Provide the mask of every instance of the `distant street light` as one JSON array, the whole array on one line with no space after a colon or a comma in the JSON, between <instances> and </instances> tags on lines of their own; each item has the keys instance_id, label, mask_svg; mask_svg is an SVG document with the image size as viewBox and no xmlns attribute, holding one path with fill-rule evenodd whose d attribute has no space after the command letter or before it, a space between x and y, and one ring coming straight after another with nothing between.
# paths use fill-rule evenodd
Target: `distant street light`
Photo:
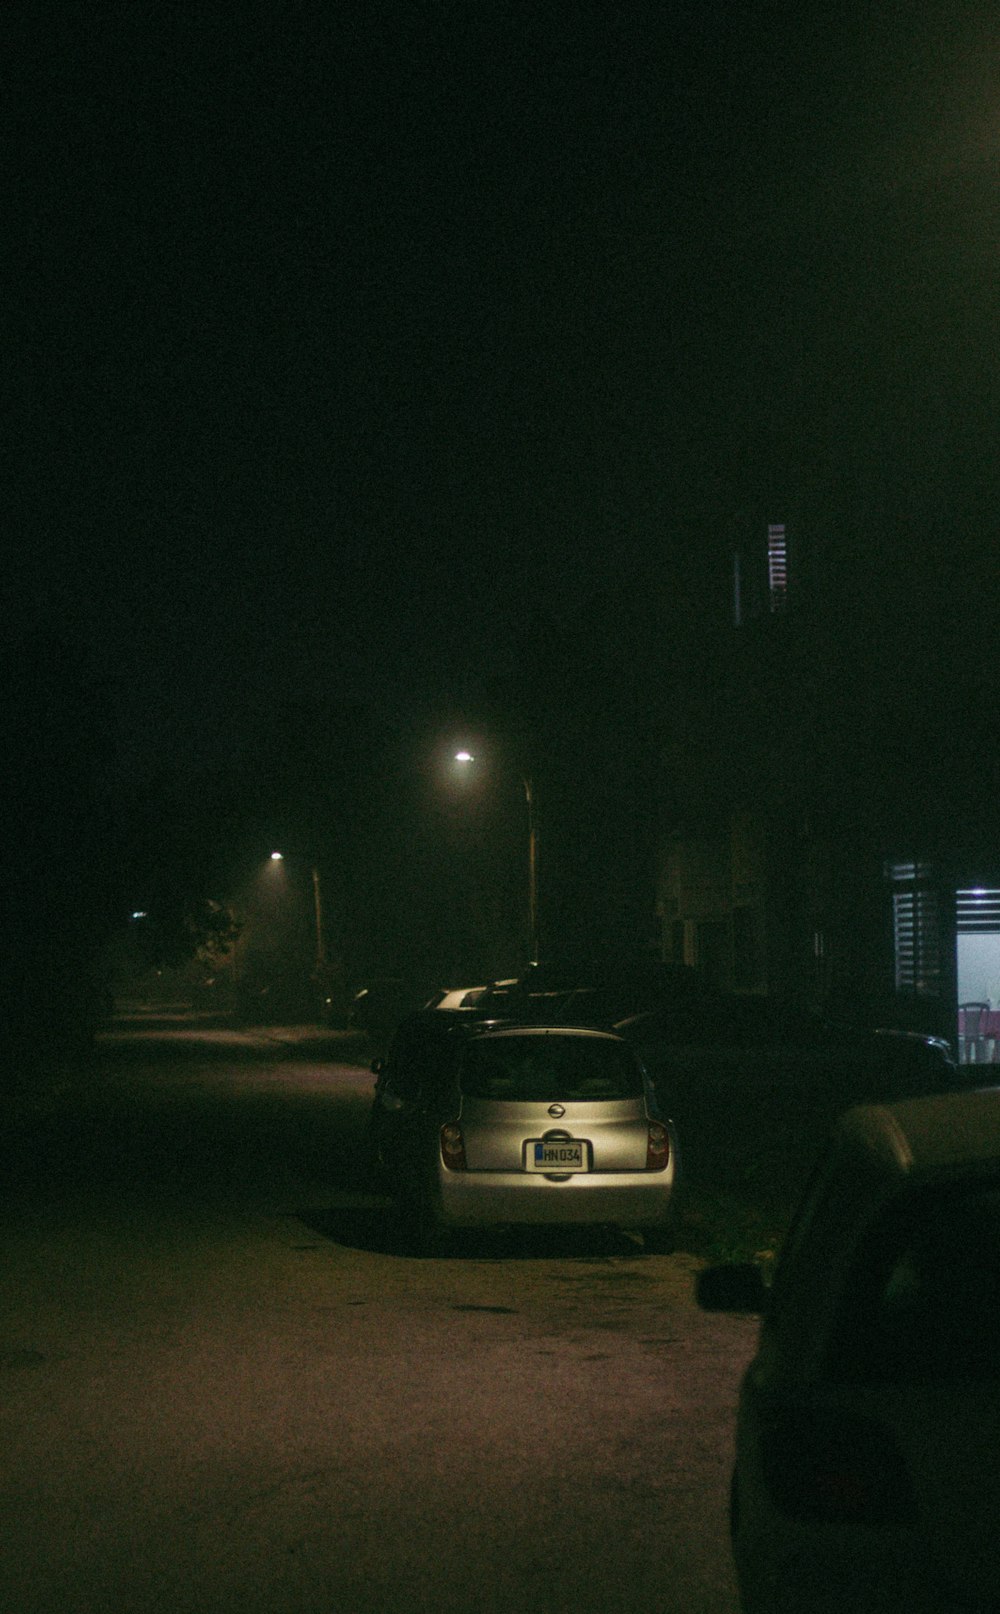
<instances>
[{"instance_id":1,"label":"distant street light","mask_svg":"<svg viewBox=\"0 0 1000 1614\"><path fill-rule=\"evenodd\" d=\"M533 785L529 776L522 775L521 779L527 810L528 840L528 883L530 964L537 964L539 951L538 892L537 888L538 850L537 826L535 821ZM473 765L476 760L475 755L467 750L461 750L454 753L454 761L464 766Z\"/></svg>"}]
</instances>

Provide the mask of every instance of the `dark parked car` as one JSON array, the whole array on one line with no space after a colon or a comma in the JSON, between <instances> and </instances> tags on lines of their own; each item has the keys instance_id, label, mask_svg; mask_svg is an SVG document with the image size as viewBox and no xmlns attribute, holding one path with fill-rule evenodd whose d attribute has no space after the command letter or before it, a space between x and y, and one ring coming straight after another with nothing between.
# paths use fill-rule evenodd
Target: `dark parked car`
<instances>
[{"instance_id":1,"label":"dark parked car","mask_svg":"<svg viewBox=\"0 0 1000 1614\"><path fill-rule=\"evenodd\" d=\"M721 993L688 998L618 1019L612 1027L635 1046L654 1080L670 1080L707 1063L719 1072L729 1066L740 1078L759 1068L778 1081L786 1072L796 1080L814 1073L832 1078L839 1074L844 1101L841 1107L874 1099L895 1099L957 1089L962 1080L948 1043L939 1037L888 1028L871 1030L842 1025L766 999Z\"/></svg>"},{"instance_id":2,"label":"dark parked car","mask_svg":"<svg viewBox=\"0 0 1000 1614\"><path fill-rule=\"evenodd\" d=\"M841 1118L784 1246L770 1291L755 1267L711 1268L700 1276L699 1299L709 1309L763 1311L758 1351L743 1380L739 1403L731 1514L733 1548L744 1610L751 1614L991 1614L1000 1607L1000 1459L1000 1088L853 1109Z\"/></svg>"},{"instance_id":3,"label":"dark parked car","mask_svg":"<svg viewBox=\"0 0 1000 1614\"><path fill-rule=\"evenodd\" d=\"M427 1002L431 995L431 988L402 977L374 977L354 995L350 1008L348 1022L352 1028L365 1031L383 1032L394 1028L402 1018Z\"/></svg>"},{"instance_id":4,"label":"dark parked car","mask_svg":"<svg viewBox=\"0 0 1000 1614\"><path fill-rule=\"evenodd\" d=\"M433 994L425 1006L445 1011L449 1011L474 1007L490 989L486 984L480 986L443 989Z\"/></svg>"}]
</instances>

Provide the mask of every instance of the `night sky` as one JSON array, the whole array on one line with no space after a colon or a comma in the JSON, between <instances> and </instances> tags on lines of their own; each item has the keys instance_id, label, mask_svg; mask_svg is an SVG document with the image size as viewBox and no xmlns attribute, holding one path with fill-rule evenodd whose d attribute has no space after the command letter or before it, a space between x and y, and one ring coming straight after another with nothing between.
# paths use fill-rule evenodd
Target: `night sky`
<instances>
[{"instance_id":1,"label":"night sky","mask_svg":"<svg viewBox=\"0 0 1000 1614\"><path fill-rule=\"evenodd\" d=\"M891 505L899 534L960 576L991 570L995 548L1000 21L986 4L843 7L730 3L541 6L493 0L178 5L94 2L7 7L2 27L8 340L5 619L17 638L45 629L90 646L108 683L118 770L141 773L183 758L197 765L236 751L289 702L367 703L375 725L532 706L542 646L556 638L578 647L582 688L595 616L672 593L694 611L723 559L733 514L828 489L839 507Z\"/></svg>"}]
</instances>

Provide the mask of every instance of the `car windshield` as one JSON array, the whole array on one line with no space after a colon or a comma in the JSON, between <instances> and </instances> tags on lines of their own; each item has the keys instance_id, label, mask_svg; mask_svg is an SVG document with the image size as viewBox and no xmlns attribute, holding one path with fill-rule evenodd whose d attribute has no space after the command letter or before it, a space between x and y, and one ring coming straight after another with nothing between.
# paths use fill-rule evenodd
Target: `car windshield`
<instances>
[{"instance_id":1,"label":"car windshield","mask_svg":"<svg viewBox=\"0 0 1000 1614\"><path fill-rule=\"evenodd\" d=\"M616 1041L602 1038L548 1034L529 1036L506 1036L472 1043L466 1050L460 1073L460 1088L466 1096L499 1101L556 1102L581 1102L622 1099L642 1094L642 1075L628 1047Z\"/></svg>"}]
</instances>

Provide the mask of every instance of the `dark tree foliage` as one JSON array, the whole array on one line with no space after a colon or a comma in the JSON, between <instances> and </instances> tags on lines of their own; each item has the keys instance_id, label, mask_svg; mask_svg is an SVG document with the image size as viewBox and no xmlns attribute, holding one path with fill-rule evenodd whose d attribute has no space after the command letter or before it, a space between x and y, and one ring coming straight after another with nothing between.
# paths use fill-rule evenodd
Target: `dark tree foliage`
<instances>
[{"instance_id":1,"label":"dark tree foliage","mask_svg":"<svg viewBox=\"0 0 1000 1614\"><path fill-rule=\"evenodd\" d=\"M108 799L110 760L107 694L89 651L54 634L22 642L5 658L1 673L5 697L0 723L4 760L0 807L8 838L0 874L1 916L0 999L5 1035L15 1054L10 1068L26 1070L36 1056L84 1045L103 1011L97 957L111 919L115 881L114 826Z\"/></svg>"},{"instance_id":2,"label":"dark tree foliage","mask_svg":"<svg viewBox=\"0 0 1000 1614\"><path fill-rule=\"evenodd\" d=\"M179 895L160 904L153 913L146 915L138 923L138 952L141 963L147 970L179 968L197 958L210 967L218 967L230 959L242 927L231 907L210 898L191 898Z\"/></svg>"}]
</instances>

